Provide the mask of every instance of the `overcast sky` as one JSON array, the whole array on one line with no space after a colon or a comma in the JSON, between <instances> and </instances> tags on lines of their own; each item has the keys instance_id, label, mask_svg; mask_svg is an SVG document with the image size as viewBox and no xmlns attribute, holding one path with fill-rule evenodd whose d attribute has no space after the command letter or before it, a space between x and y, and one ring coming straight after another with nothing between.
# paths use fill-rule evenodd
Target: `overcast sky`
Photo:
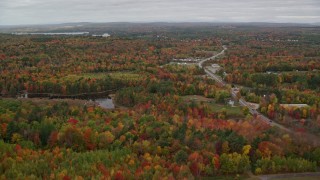
<instances>
[{"instance_id":1,"label":"overcast sky","mask_svg":"<svg viewBox=\"0 0 320 180\"><path fill-rule=\"evenodd\" d=\"M320 22L320 0L0 0L0 25L33 24L43 24L73 22L165 22L284 22L307 23Z\"/></svg>"}]
</instances>

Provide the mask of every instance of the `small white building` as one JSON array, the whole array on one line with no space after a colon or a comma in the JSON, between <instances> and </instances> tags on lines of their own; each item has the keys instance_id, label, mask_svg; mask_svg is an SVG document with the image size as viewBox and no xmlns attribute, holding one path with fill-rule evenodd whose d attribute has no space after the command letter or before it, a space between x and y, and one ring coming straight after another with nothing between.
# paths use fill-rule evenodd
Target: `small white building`
<instances>
[{"instance_id":1,"label":"small white building","mask_svg":"<svg viewBox=\"0 0 320 180\"><path fill-rule=\"evenodd\" d=\"M222 67L218 64L212 64L211 66L214 68L219 68Z\"/></svg>"},{"instance_id":2,"label":"small white building","mask_svg":"<svg viewBox=\"0 0 320 180\"><path fill-rule=\"evenodd\" d=\"M228 102L228 104L232 107L234 107L234 103L236 103L234 101L230 99Z\"/></svg>"}]
</instances>

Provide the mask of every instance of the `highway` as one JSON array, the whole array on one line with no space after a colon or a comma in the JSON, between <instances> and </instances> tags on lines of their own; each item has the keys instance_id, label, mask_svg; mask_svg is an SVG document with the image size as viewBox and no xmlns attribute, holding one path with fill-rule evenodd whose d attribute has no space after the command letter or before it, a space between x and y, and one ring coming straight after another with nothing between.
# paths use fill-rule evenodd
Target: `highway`
<instances>
[{"instance_id":1,"label":"highway","mask_svg":"<svg viewBox=\"0 0 320 180\"><path fill-rule=\"evenodd\" d=\"M293 131L273 121L256 110L250 107L250 105L242 98L240 98L239 101L240 105L243 106L248 107L250 114L254 115L255 116L260 120L272 126L275 126L285 131L292 133ZM220 53L219 53L211 57L201 60L198 64L199 67L204 69L205 73L210 77L219 83L220 85L225 86L227 85L227 83L223 81L223 79L212 72L207 68L205 67L203 67L203 63L210 60L213 60L218 57L224 54L227 49L227 48L224 44L223 49ZM231 88L231 94L234 99L237 99L237 94L238 88Z\"/></svg>"},{"instance_id":2,"label":"highway","mask_svg":"<svg viewBox=\"0 0 320 180\"><path fill-rule=\"evenodd\" d=\"M206 73L208 75L213 79L219 83L220 85L225 86L226 86L226 84L222 79L221 77L216 75L206 68L204 68L204 70Z\"/></svg>"},{"instance_id":3,"label":"highway","mask_svg":"<svg viewBox=\"0 0 320 180\"><path fill-rule=\"evenodd\" d=\"M249 104L242 98L241 99L240 97L239 102L241 106L245 106L248 107L250 114L254 115L260 120L265 122L266 123L272 125L270 126L275 126L285 131L290 132L292 133L293 131L285 127L284 126L272 121L272 120L262 114L256 110L251 108ZM234 87L233 89L232 87L232 97L235 98L236 98L236 93L233 92Z\"/></svg>"},{"instance_id":4,"label":"highway","mask_svg":"<svg viewBox=\"0 0 320 180\"><path fill-rule=\"evenodd\" d=\"M243 106L248 107L250 113L254 116L259 120L271 126L277 127L282 130L288 133L293 135L293 138L301 139L306 142L315 146L320 146L320 140L318 136L309 133L305 133L301 134L294 131L280 124L273 121L259 112L255 109L254 109L242 98L240 98L239 101L240 105ZM204 67L203 68L203 63L209 60L213 60L220 56L224 54L228 47L224 46L223 45L223 50L219 53L209 58L204 59L199 62L198 65L200 68L204 69L205 73L210 77L216 81L222 86L224 87L224 86L228 85L228 83L224 82L222 78L211 71L210 72L210 68ZM231 88L231 94L234 99L238 99L237 94L239 90L239 86L235 88Z\"/></svg>"},{"instance_id":5,"label":"highway","mask_svg":"<svg viewBox=\"0 0 320 180\"><path fill-rule=\"evenodd\" d=\"M212 60L224 54L224 53L227 49L227 48L224 44L223 46L223 50L219 53L211 57L201 60L198 64L199 67L202 68L204 67L202 66L204 62L209 61L207 60Z\"/></svg>"}]
</instances>

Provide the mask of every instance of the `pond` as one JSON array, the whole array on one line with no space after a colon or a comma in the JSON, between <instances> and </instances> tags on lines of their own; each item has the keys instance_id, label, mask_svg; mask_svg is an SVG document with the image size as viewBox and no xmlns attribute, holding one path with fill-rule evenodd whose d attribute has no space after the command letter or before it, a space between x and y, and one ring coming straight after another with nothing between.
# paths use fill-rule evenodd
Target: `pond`
<instances>
[{"instance_id":1,"label":"pond","mask_svg":"<svg viewBox=\"0 0 320 180\"><path fill-rule=\"evenodd\" d=\"M113 99L109 96L105 98L106 97L94 98L95 99L91 98L88 100L89 99L73 98L68 97L66 98L56 98L48 97L48 94L41 96L43 94L36 94L31 97L30 98L30 94L27 93L23 94L22 94L17 97L17 98L21 99L20 98L24 99L39 98L58 99L63 99L84 100L88 102L93 102L97 105L103 108L108 109L115 109L115 106L113 102Z\"/></svg>"},{"instance_id":2,"label":"pond","mask_svg":"<svg viewBox=\"0 0 320 180\"><path fill-rule=\"evenodd\" d=\"M100 107L108 109L114 109L115 107L115 106L112 99L110 98L98 98L100 99L95 99L95 101Z\"/></svg>"}]
</instances>

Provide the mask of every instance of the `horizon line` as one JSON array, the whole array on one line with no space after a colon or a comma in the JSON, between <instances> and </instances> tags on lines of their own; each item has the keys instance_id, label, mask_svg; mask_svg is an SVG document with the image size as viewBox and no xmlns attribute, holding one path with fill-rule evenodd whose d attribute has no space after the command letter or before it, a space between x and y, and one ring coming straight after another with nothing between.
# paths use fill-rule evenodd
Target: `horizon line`
<instances>
[{"instance_id":1,"label":"horizon line","mask_svg":"<svg viewBox=\"0 0 320 180\"><path fill-rule=\"evenodd\" d=\"M102 24L120 23L137 24L142 24L161 23L175 24L184 23L206 23L211 24L209 23L215 24L213 23L222 24L248 24L252 23L271 24L292 24L311 25L319 25L320 23L320 22L310 22L306 23L302 22L282 22L262 21L252 21L244 22L246 21L241 22L235 21L120 21L100 22L90 22L82 21L78 21L76 22L66 22L52 23L48 23L28 24L0 24L0 26L4 27L7 26L43 26L54 25L73 24Z\"/></svg>"}]
</instances>

